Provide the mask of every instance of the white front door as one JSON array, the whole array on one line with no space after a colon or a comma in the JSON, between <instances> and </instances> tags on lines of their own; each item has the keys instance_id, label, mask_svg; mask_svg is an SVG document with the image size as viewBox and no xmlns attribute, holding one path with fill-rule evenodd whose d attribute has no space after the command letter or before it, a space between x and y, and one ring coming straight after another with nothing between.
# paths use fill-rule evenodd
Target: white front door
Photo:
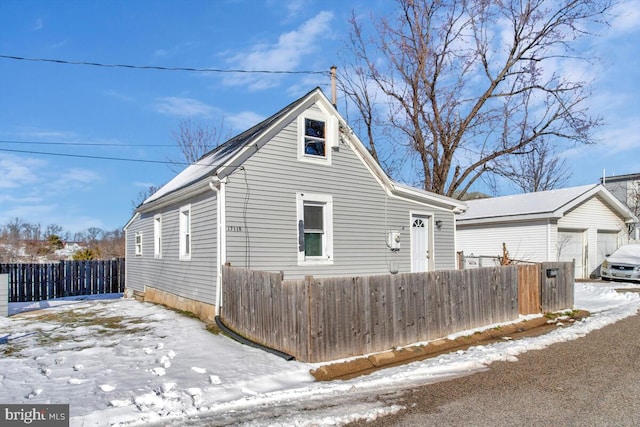
<instances>
[{"instance_id":1,"label":"white front door","mask_svg":"<svg viewBox=\"0 0 640 427\"><path fill-rule=\"evenodd\" d=\"M428 217L421 215L412 215L411 238L412 268L412 272L424 272L428 270L430 253L429 254L428 223Z\"/></svg>"}]
</instances>

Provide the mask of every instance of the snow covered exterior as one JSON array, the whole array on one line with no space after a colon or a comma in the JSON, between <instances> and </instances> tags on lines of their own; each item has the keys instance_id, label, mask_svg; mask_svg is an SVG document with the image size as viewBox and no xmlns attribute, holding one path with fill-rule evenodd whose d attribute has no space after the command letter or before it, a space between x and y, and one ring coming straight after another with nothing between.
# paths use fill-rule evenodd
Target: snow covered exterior
<instances>
[{"instance_id":1,"label":"snow covered exterior","mask_svg":"<svg viewBox=\"0 0 640 427\"><path fill-rule=\"evenodd\" d=\"M393 182L378 165L320 89L316 88L269 118L221 145L187 168L140 205L126 227L126 285L129 290L146 294L160 292L177 296L184 303L195 301L211 308L221 306L219 289L221 264L258 270L283 272L285 278L379 274L456 268L455 215L466 208L463 202Z\"/></svg>"},{"instance_id":2,"label":"snow covered exterior","mask_svg":"<svg viewBox=\"0 0 640 427\"><path fill-rule=\"evenodd\" d=\"M621 245L628 242L628 226L639 220L602 185L588 185L563 189L468 201L468 210L457 218L457 248L466 256L489 256L498 257L502 255L504 242L511 259L532 262L559 261L575 261L575 278L586 278L598 274L598 269L605 257Z\"/></svg>"}]
</instances>

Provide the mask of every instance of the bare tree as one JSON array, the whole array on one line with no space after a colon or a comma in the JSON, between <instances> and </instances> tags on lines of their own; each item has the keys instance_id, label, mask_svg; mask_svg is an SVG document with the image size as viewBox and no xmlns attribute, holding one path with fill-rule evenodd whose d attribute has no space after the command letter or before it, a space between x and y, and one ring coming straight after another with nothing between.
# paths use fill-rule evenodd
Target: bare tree
<instances>
[{"instance_id":1,"label":"bare tree","mask_svg":"<svg viewBox=\"0 0 640 427\"><path fill-rule=\"evenodd\" d=\"M523 154L510 156L502 159L497 159L491 169L494 173L512 182L524 193L552 190L552 189L561 188L568 182L571 176L571 172L566 164L566 160L561 158L553 153L553 147L546 140L542 139L531 144L530 150Z\"/></svg>"},{"instance_id":2,"label":"bare tree","mask_svg":"<svg viewBox=\"0 0 640 427\"><path fill-rule=\"evenodd\" d=\"M148 188L139 191L135 199L131 201L132 205L132 211L134 212L143 202L161 188L151 184Z\"/></svg>"},{"instance_id":3,"label":"bare tree","mask_svg":"<svg viewBox=\"0 0 640 427\"><path fill-rule=\"evenodd\" d=\"M480 0L397 0L399 11L394 17L373 18L373 38L365 36L365 27L353 16L349 48L356 64L341 77L347 95L356 105L368 129L370 152L375 153L386 144L402 147L415 158L416 175L425 189L441 194L462 197L479 177L490 172L497 159L529 152L531 146L542 139L554 144L593 143L592 130L600 124L600 119L590 117L586 101L590 94L588 82L555 69L577 59L571 49L574 42L586 35L593 24L599 24L611 5L610 0L510 0L499 2ZM384 119L377 122L370 117L374 100L379 108L384 108ZM387 150L407 156L398 150Z\"/></svg>"},{"instance_id":4,"label":"bare tree","mask_svg":"<svg viewBox=\"0 0 640 427\"><path fill-rule=\"evenodd\" d=\"M181 153L181 157L168 158L169 167L173 172L178 173L182 171L186 166L195 162L200 159L203 155L215 148L220 144L224 127L224 119L221 119L220 124L216 127L210 127L205 124L192 122L189 118L180 122L177 130L172 132L172 137Z\"/></svg>"}]
</instances>

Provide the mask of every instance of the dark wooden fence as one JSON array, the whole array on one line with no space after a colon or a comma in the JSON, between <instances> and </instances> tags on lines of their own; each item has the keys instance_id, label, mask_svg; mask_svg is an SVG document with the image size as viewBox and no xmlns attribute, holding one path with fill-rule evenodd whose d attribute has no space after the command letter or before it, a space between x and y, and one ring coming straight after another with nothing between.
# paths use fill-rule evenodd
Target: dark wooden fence
<instances>
[{"instance_id":1,"label":"dark wooden fence","mask_svg":"<svg viewBox=\"0 0 640 427\"><path fill-rule=\"evenodd\" d=\"M120 293L124 291L125 283L125 265L124 258L109 260L75 261L62 261L55 263L30 264L26 263L7 263L0 264L0 274L9 274L9 302L26 302L39 301L62 297L111 293Z\"/></svg>"},{"instance_id":2,"label":"dark wooden fence","mask_svg":"<svg viewBox=\"0 0 640 427\"><path fill-rule=\"evenodd\" d=\"M282 280L282 274L256 271L225 266L223 274L221 318L226 325L241 335L267 346L292 355L298 359L309 362L320 362L386 350L390 348L443 337L452 333L517 319L521 313L562 310L573 306L573 267L571 263L549 263L545 266L513 266L375 276L328 278L307 277L303 280ZM547 278L546 269L554 270L555 277Z\"/></svg>"}]
</instances>

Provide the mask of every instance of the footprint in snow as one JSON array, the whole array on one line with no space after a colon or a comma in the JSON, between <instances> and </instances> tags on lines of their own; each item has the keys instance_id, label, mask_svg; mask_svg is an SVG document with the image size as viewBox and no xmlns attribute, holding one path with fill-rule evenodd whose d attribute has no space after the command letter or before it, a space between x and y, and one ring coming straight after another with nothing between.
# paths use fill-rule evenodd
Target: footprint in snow
<instances>
[{"instance_id":1,"label":"footprint in snow","mask_svg":"<svg viewBox=\"0 0 640 427\"><path fill-rule=\"evenodd\" d=\"M218 385L222 383L222 382L218 376L216 375L210 375L209 379L211 384L216 385Z\"/></svg>"},{"instance_id":2,"label":"footprint in snow","mask_svg":"<svg viewBox=\"0 0 640 427\"><path fill-rule=\"evenodd\" d=\"M36 390L32 390L29 394L25 396L26 399L30 399L39 395L43 390L44 389L34 389Z\"/></svg>"},{"instance_id":3,"label":"footprint in snow","mask_svg":"<svg viewBox=\"0 0 640 427\"><path fill-rule=\"evenodd\" d=\"M156 375L158 376L162 376L166 374L166 370L164 368L160 367L157 367L153 369L152 368L151 372Z\"/></svg>"},{"instance_id":4,"label":"footprint in snow","mask_svg":"<svg viewBox=\"0 0 640 427\"><path fill-rule=\"evenodd\" d=\"M171 366L171 362L169 357L167 356L162 356L161 358L156 361L156 363L160 363L164 368L168 368Z\"/></svg>"},{"instance_id":5,"label":"footprint in snow","mask_svg":"<svg viewBox=\"0 0 640 427\"><path fill-rule=\"evenodd\" d=\"M162 383L161 389L163 393L167 393L173 389L176 385L177 384L172 382Z\"/></svg>"},{"instance_id":6,"label":"footprint in snow","mask_svg":"<svg viewBox=\"0 0 640 427\"><path fill-rule=\"evenodd\" d=\"M204 374L206 373L206 369L197 367L192 367L191 369L195 372L197 373Z\"/></svg>"},{"instance_id":7,"label":"footprint in snow","mask_svg":"<svg viewBox=\"0 0 640 427\"><path fill-rule=\"evenodd\" d=\"M143 348L143 352L146 354L150 354L153 353L154 350L150 348Z\"/></svg>"},{"instance_id":8,"label":"footprint in snow","mask_svg":"<svg viewBox=\"0 0 640 427\"><path fill-rule=\"evenodd\" d=\"M77 364L73 366L73 370L75 371L79 371L85 368L84 367L82 364Z\"/></svg>"},{"instance_id":9,"label":"footprint in snow","mask_svg":"<svg viewBox=\"0 0 640 427\"><path fill-rule=\"evenodd\" d=\"M115 390L116 387L112 385L106 384L104 384L99 386L100 389L105 392L110 392L114 390Z\"/></svg>"},{"instance_id":10,"label":"footprint in snow","mask_svg":"<svg viewBox=\"0 0 640 427\"><path fill-rule=\"evenodd\" d=\"M72 378L68 380L68 384L75 385L79 385L86 381L80 379L74 378Z\"/></svg>"}]
</instances>

